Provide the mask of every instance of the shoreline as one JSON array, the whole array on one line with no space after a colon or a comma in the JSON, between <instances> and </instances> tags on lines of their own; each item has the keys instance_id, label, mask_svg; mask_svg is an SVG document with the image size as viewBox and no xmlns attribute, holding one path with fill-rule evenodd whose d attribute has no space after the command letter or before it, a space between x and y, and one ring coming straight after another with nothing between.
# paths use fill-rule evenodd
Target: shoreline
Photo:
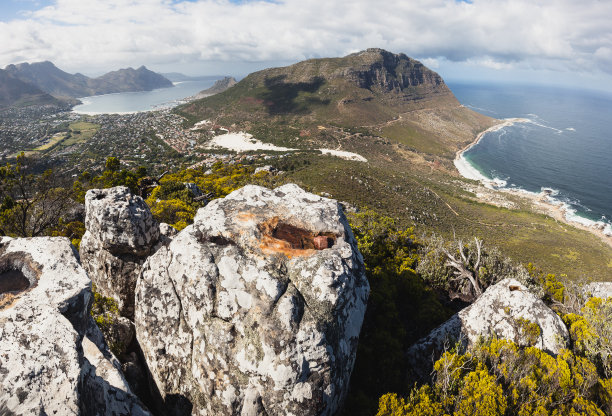
<instances>
[{"instance_id":1,"label":"shoreline","mask_svg":"<svg viewBox=\"0 0 612 416\"><path fill-rule=\"evenodd\" d=\"M527 123L532 121L526 118L508 118L502 120L502 122L492 126L485 130L481 132L476 136L475 140L466 146L462 149L456 152L455 160L463 156L463 154L477 144L478 144L485 134L502 129L502 128L511 126L516 123Z\"/></svg>"},{"instance_id":2,"label":"shoreline","mask_svg":"<svg viewBox=\"0 0 612 416\"><path fill-rule=\"evenodd\" d=\"M519 123L531 122L531 120L523 118L510 118L489 128L478 134L473 142L456 152L454 163L457 170L462 177L478 181L485 187L493 191L497 191L526 199L531 203L533 210L538 213L542 213L556 220L573 227L592 233L609 246L612 247L612 235L608 234L604 231L605 227L599 225L600 223L590 220L593 224L587 224L567 218L568 210L563 203L555 203L549 200L550 194L544 190L539 193L530 192L525 190L512 188L505 188L505 181L486 178L480 171L470 164L463 154L481 141L485 134ZM500 205L490 198L477 195L477 199L481 202L497 205Z\"/></svg>"}]
</instances>

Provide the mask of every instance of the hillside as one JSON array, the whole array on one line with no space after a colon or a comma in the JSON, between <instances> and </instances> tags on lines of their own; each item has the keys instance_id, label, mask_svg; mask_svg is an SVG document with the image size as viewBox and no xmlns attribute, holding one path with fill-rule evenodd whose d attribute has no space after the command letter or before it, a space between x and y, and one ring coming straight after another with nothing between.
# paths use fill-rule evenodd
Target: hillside
<instances>
[{"instance_id":1,"label":"hillside","mask_svg":"<svg viewBox=\"0 0 612 416\"><path fill-rule=\"evenodd\" d=\"M43 105L50 104L60 104L59 100L46 93L33 85L24 82L12 76L5 71L0 69L0 108L4 107L13 106Z\"/></svg>"},{"instance_id":2,"label":"hillside","mask_svg":"<svg viewBox=\"0 0 612 416\"><path fill-rule=\"evenodd\" d=\"M200 99L205 97L223 92L233 86L238 82L232 77L225 77L218 80L209 88L201 91L196 94L192 99Z\"/></svg>"},{"instance_id":3,"label":"hillside","mask_svg":"<svg viewBox=\"0 0 612 416\"><path fill-rule=\"evenodd\" d=\"M143 66L137 69L129 68L111 72L96 78L90 78L79 73L75 74L70 74L58 68L50 61L31 63L25 63L14 65L8 65L4 70L14 77L22 81L36 86L45 92L56 97L80 97L111 93L153 90L151 89L173 86L172 82Z\"/></svg>"},{"instance_id":4,"label":"hillside","mask_svg":"<svg viewBox=\"0 0 612 416\"><path fill-rule=\"evenodd\" d=\"M286 180L295 182L314 192L324 192L359 207L370 207L383 212L422 232L469 239L477 236L498 247L507 255L522 263L533 262L548 271L567 274L571 278L608 280L612 248L587 232L559 222L536 211L531 201L486 189L475 182L460 177L453 164L456 152L472 142L476 135L500 121L479 114L461 105L439 75L407 56L378 49L370 49L342 58L313 59L282 68L273 68L251 74L225 92L186 104L175 110L187 118L189 127L202 120L209 120L212 126L222 126L233 132L247 131L260 141L304 151L277 165L286 173ZM321 156L311 151L322 147L356 153L368 159L366 163ZM209 138L220 131L209 132ZM484 194L489 203L482 203Z\"/></svg>"}]
</instances>

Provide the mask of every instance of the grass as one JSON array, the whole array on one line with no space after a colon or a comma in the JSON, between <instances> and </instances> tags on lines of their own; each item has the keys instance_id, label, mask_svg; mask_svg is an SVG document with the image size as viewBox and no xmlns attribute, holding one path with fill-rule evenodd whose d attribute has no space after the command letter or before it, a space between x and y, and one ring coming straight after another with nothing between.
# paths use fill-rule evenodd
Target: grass
<instances>
[{"instance_id":1,"label":"grass","mask_svg":"<svg viewBox=\"0 0 612 416\"><path fill-rule=\"evenodd\" d=\"M405 225L414 225L418 234L441 234L448 238L455 236L467 240L475 236L484 240L485 244L499 247L503 253L520 263L532 262L547 272L566 275L571 279L609 281L612 264L612 249L592 234L556 221L550 217L523 209L512 210L478 202L467 197L467 193L458 190L445 173L425 174L421 171L380 165L373 153L379 153L385 145L371 146L368 155L372 163L353 162L327 156L303 155L310 162L286 174L285 182L294 182L315 193L327 192L338 200L347 202L360 208L369 207L395 218Z\"/></svg>"},{"instance_id":2,"label":"grass","mask_svg":"<svg viewBox=\"0 0 612 416\"><path fill-rule=\"evenodd\" d=\"M69 124L69 132L56 134L46 143L31 150L25 152L26 156L30 156L34 154L43 154L55 150L71 146L75 144L83 143L89 140L97 132L100 127L99 125L93 123L80 121L82 122L77 122Z\"/></svg>"}]
</instances>

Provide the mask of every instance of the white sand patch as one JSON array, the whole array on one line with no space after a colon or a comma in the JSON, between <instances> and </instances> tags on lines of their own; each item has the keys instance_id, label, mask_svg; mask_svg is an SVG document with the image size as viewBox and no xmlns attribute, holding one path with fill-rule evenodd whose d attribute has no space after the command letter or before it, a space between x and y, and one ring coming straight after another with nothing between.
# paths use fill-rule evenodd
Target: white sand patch
<instances>
[{"instance_id":1,"label":"white sand patch","mask_svg":"<svg viewBox=\"0 0 612 416\"><path fill-rule=\"evenodd\" d=\"M203 120L194 124L194 125L190 130L194 131L202 128L211 123L209 120Z\"/></svg>"},{"instance_id":2,"label":"white sand patch","mask_svg":"<svg viewBox=\"0 0 612 416\"><path fill-rule=\"evenodd\" d=\"M272 144L262 142L254 138L250 134L243 132L216 135L208 144L207 148L223 148L239 152L260 150L277 151L298 151L302 149L291 148L276 146ZM360 155L352 152L328 149L317 149L323 154L327 154L349 160L367 162L367 159Z\"/></svg>"},{"instance_id":3,"label":"white sand patch","mask_svg":"<svg viewBox=\"0 0 612 416\"><path fill-rule=\"evenodd\" d=\"M480 181L484 183L490 180L487 178L475 168L465 159L463 154L454 160L454 164L457 169L462 176L469 179Z\"/></svg>"},{"instance_id":4,"label":"white sand patch","mask_svg":"<svg viewBox=\"0 0 612 416\"><path fill-rule=\"evenodd\" d=\"M317 149L323 154L327 154L339 157L348 160L352 160L356 161L367 162L367 159L360 155L352 152L336 150L328 149Z\"/></svg>"},{"instance_id":5,"label":"white sand patch","mask_svg":"<svg viewBox=\"0 0 612 416\"><path fill-rule=\"evenodd\" d=\"M253 138L253 136L247 133L241 132L236 133L229 133L215 136L209 143L208 148L224 148L238 152L259 150L278 151L294 151L299 149L296 149L276 146L272 144L262 142Z\"/></svg>"}]
</instances>

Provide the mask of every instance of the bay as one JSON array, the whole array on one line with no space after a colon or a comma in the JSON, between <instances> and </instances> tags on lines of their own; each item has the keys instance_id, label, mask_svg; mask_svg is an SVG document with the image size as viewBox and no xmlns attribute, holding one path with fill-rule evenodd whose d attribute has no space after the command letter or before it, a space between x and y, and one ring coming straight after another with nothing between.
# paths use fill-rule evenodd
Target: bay
<instances>
[{"instance_id":1,"label":"bay","mask_svg":"<svg viewBox=\"0 0 612 416\"><path fill-rule=\"evenodd\" d=\"M587 225L603 225L607 234L612 234L612 95L604 92L558 88L509 85L483 85L451 83L450 88L462 104L479 112L499 119L510 118L527 118L527 122L519 123L485 134L480 142L464 153L464 158L485 177L505 187L519 189L535 193L548 192L550 201L563 206L567 218Z\"/></svg>"},{"instance_id":2,"label":"bay","mask_svg":"<svg viewBox=\"0 0 612 416\"><path fill-rule=\"evenodd\" d=\"M174 82L174 87L156 89L151 91L118 93L101 95L80 98L83 104L74 107L73 112L81 114L110 114L133 113L171 107L180 104L182 100L212 86L219 77L211 77L202 80Z\"/></svg>"}]
</instances>

